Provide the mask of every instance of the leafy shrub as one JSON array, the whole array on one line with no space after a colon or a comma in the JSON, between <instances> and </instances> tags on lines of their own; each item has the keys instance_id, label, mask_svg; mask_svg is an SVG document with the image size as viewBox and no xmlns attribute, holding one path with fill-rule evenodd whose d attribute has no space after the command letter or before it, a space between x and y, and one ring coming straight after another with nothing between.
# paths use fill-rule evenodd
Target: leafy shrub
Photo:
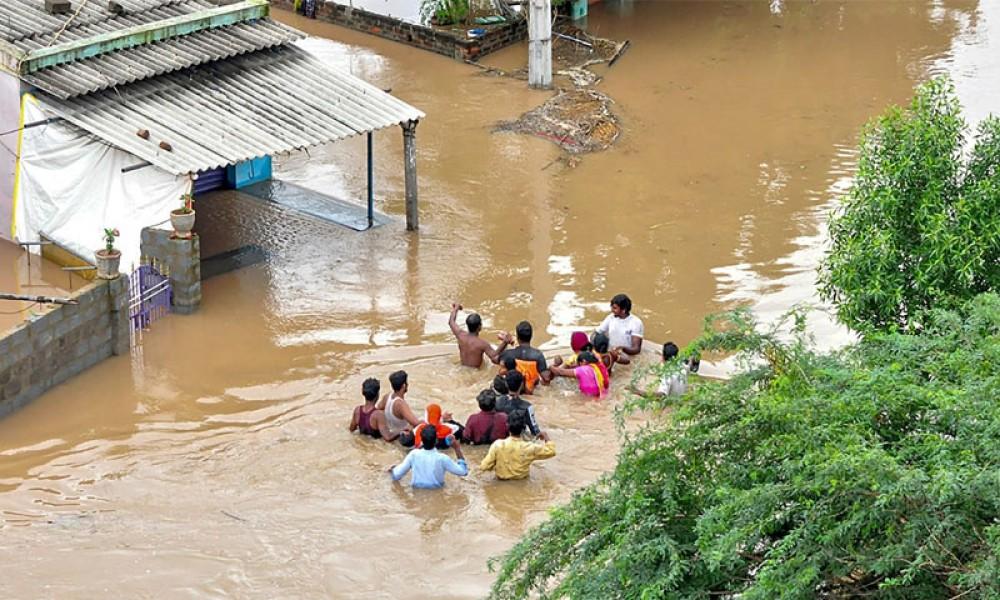
<instances>
[{"instance_id":1,"label":"leafy shrub","mask_svg":"<svg viewBox=\"0 0 1000 600\"><path fill-rule=\"evenodd\" d=\"M932 308L955 308L978 293L1000 290L1000 119L991 117L981 121L970 153L963 157L967 128L951 83L939 78L920 87L908 110L895 107L867 125L862 134L859 168L850 193L829 224L832 247L821 270L821 294L835 304L841 321L860 332L882 329L920 330L922 313Z\"/></svg>"},{"instance_id":2,"label":"leafy shrub","mask_svg":"<svg viewBox=\"0 0 1000 600\"><path fill-rule=\"evenodd\" d=\"M469 0L421 0L420 10L421 22L425 25L429 25L433 19L439 25L457 24L464 23L470 11Z\"/></svg>"},{"instance_id":3,"label":"leafy shrub","mask_svg":"<svg viewBox=\"0 0 1000 600\"><path fill-rule=\"evenodd\" d=\"M792 341L782 341L773 331L761 333L746 311L711 319L694 349L737 353L744 360L741 372L728 382L702 383L669 414L626 438L616 468L551 513L549 520L529 532L502 560L490 564L500 572L491 594L495 598L738 598L743 599L869 597L883 599L1000 598L1000 340L1000 296L984 294L963 312L933 311L926 319L922 336L876 332L843 351L824 354L812 350L800 317ZM649 396L630 408L658 409L660 401Z\"/></svg>"}]
</instances>

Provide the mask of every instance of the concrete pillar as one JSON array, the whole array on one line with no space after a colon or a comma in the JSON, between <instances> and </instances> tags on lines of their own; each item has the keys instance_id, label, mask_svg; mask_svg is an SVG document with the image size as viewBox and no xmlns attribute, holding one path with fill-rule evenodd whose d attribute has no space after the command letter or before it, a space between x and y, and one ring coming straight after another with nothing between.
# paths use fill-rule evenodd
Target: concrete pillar
<instances>
[{"instance_id":1,"label":"concrete pillar","mask_svg":"<svg viewBox=\"0 0 1000 600\"><path fill-rule=\"evenodd\" d=\"M173 312L181 314L191 314L199 308L202 296L201 285L200 241L197 235L193 235L191 239L172 239L170 230L144 228L141 233L141 253L144 259L154 260L159 267L165 269L170 280L173 296Z\"/></svg>"},{"instance_id":2,"label":"concrete pillar","mask_svg":"<svg viewBox=\"0 0 1000 600\"><path fill-rule=\"evenodd\" d=\"M129 306L129 279L125 277L119 277L113 280L109 280L107 285L110 301L111 347L111 355L129 355L130 347Z\"/></svg>"},{"instance_id":3,"label":"concrete pillar","mask_svg":"<svg viewBox=\"0 0 1000 600\"><path fill-rule=\"evenodd\" d=\"M530 0L530 12L528 21L529 33L529 87L548 90L552 85L552 69L551 0Z\"/></svg>"},{"instance_id":4,"label":"concrete pillar","mask_svg":"<svg viewBox=\"0 0 1000 600\"><path fill-rule=\"evenodd\" d=\"M418 198L416 150L415 133L418 121L410 121L402 125L404 146L405 194L406 216L406 230L415 232L419 227Z\"/></svg>"}]
</instances>

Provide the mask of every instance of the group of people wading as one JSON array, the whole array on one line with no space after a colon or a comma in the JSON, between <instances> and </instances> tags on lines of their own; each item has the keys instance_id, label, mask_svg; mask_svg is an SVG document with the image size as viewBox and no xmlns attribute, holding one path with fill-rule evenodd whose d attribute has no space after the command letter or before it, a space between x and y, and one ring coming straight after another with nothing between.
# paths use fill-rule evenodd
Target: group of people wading
<instances>
[{"instance_id":1,"label":"group of people wading","mask_svg":"<svg viewBox=\"0 0 1000 600\"><path fill-rule=\"evenodd\" d=\"M446 472L465 477L469 471L462 449L462 443L491 445L480 465L481 471L494 471L498 480L527 479L531 462L556 456L555 444L538 423L533 406L524 396L531 396L539 385L547 385L556 377L575 378L581 393L601 399L608 391L615 364L628 364L642 349L644 330L642 320L631 314L632 304L628 296L620 294L611 299L611 312L590 337L580 331L573 333L570 340L572 355L565 360L557 356L550 366L541 351L531 346L533 327L524 320L515 327L516 339L506 332L498 334L500 343L496 348L480 336L483 321L477 313L468 314L465 331L457 324L457 314L464 308L458 303L452 304L449 325L457 340L462 365L479 369L487 358L500 369L490 388L481 390L476 398L481 411L470 416L463 426L437 404L429 404L419 419L407 402L408 378L406 371L397 371L389 375L391 391L380 397L380 381L371 377L362 383L364 404L355 408L349 425L350 431L414 448L401 463L388 469L394 481L412 471L412 487L435 489L443 486ZM664 395L680 395L686 390L686 370L663 378L657 392ZM663 346L662 356L665 361L675 358L679 349L671 341ZM439 451L454 449L456 460Z\"/></svg>"}]
</instances>

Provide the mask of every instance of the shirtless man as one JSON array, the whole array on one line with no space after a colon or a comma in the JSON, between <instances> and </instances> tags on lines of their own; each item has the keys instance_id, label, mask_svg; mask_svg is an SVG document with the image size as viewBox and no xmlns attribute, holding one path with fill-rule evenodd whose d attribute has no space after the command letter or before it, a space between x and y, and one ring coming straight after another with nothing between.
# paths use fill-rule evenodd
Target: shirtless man
<instances>
[{"instance_id":1,"label":"shirtless man","mask_svg":"<svg viewBox=\"0 0 1000 600\"><path fill-rule=\"evenodd\" d=\"M508 337L503 337L500 346L496 349L487 341L479 337L482 326L481 317L475 313L469 314L466 319L466 325L469 332L462 331L457 322L457 313L464 308L459 303L452 303L452 308L449 320L449 326L458 343L462 365L479 369L483 363L483 354L487 356L493 364L499 364L499 356L506 348L510 341Z\"/></svg>"}]
</instances>

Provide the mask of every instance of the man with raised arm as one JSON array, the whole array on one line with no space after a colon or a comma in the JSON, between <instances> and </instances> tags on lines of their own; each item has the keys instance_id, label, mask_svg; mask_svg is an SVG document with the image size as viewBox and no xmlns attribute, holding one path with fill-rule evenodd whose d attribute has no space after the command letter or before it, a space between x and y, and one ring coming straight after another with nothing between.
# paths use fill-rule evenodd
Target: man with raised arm
<instances>
[{"instance_id":1,"label":"man with raised arm","mask_svg":"<svg viewBox=\"0 0 1000 600\"><path fill-rule=\"evenodd\" d=\"M452 308L449 320L449 327L457 340L462 365L479 369L483 363L483 355L487 355L492 363L498 364L500 353L505 350L509 342L509 338L503 337L500 346L496 349L488 342L479 336L482 326L482 319L477 313L470 313L465 320L468 331L462 331L457 322L457 314L464 308L458 303L452 303Z\"/></svg>"}]
</instances>

